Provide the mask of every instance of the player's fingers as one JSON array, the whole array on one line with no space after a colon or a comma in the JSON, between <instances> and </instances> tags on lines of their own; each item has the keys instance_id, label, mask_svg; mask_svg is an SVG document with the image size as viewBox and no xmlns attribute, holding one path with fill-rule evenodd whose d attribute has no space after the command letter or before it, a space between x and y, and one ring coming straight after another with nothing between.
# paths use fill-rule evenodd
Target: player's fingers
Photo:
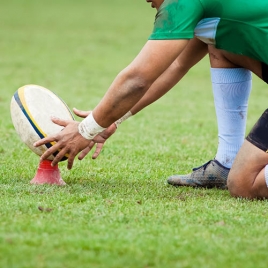
<instances>
[{"instance_id":1,"label":"player's fingers","mask_svg":"<svg viewBox=\"0 0 268 268\"><path fill-rule=\"evenodd\" d=\"M57 141L57 140L56 136L51 136L44 138L35 142L33 145L34 147L38 147L45 144Z\"/></svg>"},{"instance_id":2,"label":"player's fingers","mask_svg":"<svg viewBox=\"0 0 268 268\"><path fill-rule=\"evenodd\" d=\"M70 154L67 161L67 167L69 170L72 169L73 164L76 154Z\"/></svg>"},{"instance_id":3,"label":"player's fingers","mask_svg":"<svg viewBox=\"0 0 268 268\"><path fill-rule=\"evenodd\" d=\"M78 159L80 160L84 159L85 156L90 152L93 147L95 143L93 141L87 146L89 147L87 147L79 154Z\"/></svg>"},{"instance_id":4,"label":"player's fingers","mask_svg":"<svg viewBox=\"0 0 268 268\"><path fill-rule=\"evenodd\" d=\"M84 118L88 116L91 112L92 111L85 111L79 110L75 108L73 108L73 112L78 116Z\"/></svg>"},{"instance_id":5,"label":"player's fingers","mask_svg":"<svg viewBox=\"0 0 268 268\"><path fill-rule=\"evenodd\" d=\"M104 145L104 143L97 143L95 152L94 153L92 157L94 159L96 159L99 155L102 150L102 149Z\"/></svg>"},{"instance_id":6,"label":"player's fingers","mask_svg":"<svg viewBox=\"0 0 268 268\"><path fill-rule=\"evenodd\" d=\"M90 150L88 148L86 151L86 149L82 151L78 156L78 160L83 160L86 156Z\"/></svg>"},{"instance_id":7,"label":"player's fingers","mask_svg":"<svg viewBox=\"0 0 268 268\"><path fill-rule=\"evenodd\" d=\"M73 122L70 120L66 120L58 118L53 116L52 118L51 116L51 121L56 124L61 126L66 127L69 123Z\"/></svg>"},{"instance_id":8,"label":"player's fingers","mask_svg":"<svg viewBox=\"0 0 268 268\"><path fill-rule=\"evenodd\" d=\"M55 153L59 152L60 148L58 144L53 145L51 148L50 148L45 151L40 158L40 161L42 161L46 159L50 156L55 154Z\"/></svg>"},{"instance_id":9,"label":"player's fingers","mask_svg":"<svg viewBox=\"0 0 268 268\"><path fill-rule=\"evenodd\" d=\"M51 165L54 166L58 164L58 162L60 162L67 154L66 150L60 150L57 154L52 161ZM68 158L69 160L69 155Z\"/></svg>"}]
</instances>

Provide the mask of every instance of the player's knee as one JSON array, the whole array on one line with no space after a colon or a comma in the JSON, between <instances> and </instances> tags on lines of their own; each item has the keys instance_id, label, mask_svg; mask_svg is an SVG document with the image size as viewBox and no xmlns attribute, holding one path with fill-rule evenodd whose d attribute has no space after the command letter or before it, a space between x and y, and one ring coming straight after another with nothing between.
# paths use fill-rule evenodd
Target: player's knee
<instances>
[{"instance_id":1,"label":"player's knee","mask_svg":"<svg viewBox=\"0 0 268 268\"><path fill-rule=\"evenodd\" d=\"M239 184L237 178L233 177L233 175L231 174L229 174L227 182L227 186L231 196L236 197L242 196L241 195L243 191L243 190Z\"/></svg>"},{"instance_id":2,"label":"player's knee","mask_svg":"<svg viewBox=\"0 0 268 268\"><path fill-rule=\"evenodd\" d=\"M254 194L253 188L245 183L242 182L245 182L245 177L244 179L241 175L235 174L229 174L228 180L227 181L227 185L229 192L232 197L239 198L244 198L251 199L255 197Z\"/></svg>"},{"instance_id":3,"label":"player's knee","mask_svg":"<svg viewBox=\"0 0 268 268\"><path fill-rule=\"evenodd\" d=\"M257 199L265 197L261 195L259 190L254 184L250 184L246 182L247 180L247 178L235 178L231 176L228 179L227 184L229 192L232 197L238 198L253 199ZM243 182L244 180L244 184Z\"/></svg>"}]
</instances>

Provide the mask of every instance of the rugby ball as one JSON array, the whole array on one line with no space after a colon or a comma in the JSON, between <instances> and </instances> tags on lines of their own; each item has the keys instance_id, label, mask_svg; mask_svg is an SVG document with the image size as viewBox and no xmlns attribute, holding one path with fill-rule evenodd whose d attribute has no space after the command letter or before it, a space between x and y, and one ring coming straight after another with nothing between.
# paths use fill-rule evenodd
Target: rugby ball
<instances>
[{"instance_id":1,"label":"rugby ball","mask_svg":"<svg viewBox=\"0 0 268 268\"><path fill-rule=\"evenodd\" d=\"M64 101L51 91L41 86L35 85L25 85L17 90L12 97L10 107L11 116L14 127L18 135L22 141L24 143L36 154L40 156L55 143L48 143L39 147L34 147L33 143L47 136L55 134L61 131L63 127L53 123L51 120L51 116L66 120L74 120L73 115ZM55 155L50 157L49 160L53 160Z\"/></svg>"}]
</instances>

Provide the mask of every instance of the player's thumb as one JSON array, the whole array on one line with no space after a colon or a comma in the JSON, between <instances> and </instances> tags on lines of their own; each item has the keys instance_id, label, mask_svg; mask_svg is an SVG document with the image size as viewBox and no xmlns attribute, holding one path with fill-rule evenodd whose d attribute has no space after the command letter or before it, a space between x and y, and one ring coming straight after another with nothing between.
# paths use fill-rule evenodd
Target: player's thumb
<instances>
[{"instance_id":1,"label":"player's thumb","mask_svg":"<svg viewBox=\"0 0 268 268\"><path fill-rule=\"evenodd\" d=\"M56 124L64 127L68 125L68 123L72 122L69 120L64 120L54 116L52 116L51 119L52 122Z\"/></svg>"},{"instance_id":2,"label":"player's thumb","mask_svg":"<svg viewBox=\"0 0 268 268\"><path fill-rule=\"evenodd\" d=\"M88 116L91 112L92 111L83 111L76 108L73 108L73 112L78 116L82 118L84 118Z\"/></svg>"}]
</instances>

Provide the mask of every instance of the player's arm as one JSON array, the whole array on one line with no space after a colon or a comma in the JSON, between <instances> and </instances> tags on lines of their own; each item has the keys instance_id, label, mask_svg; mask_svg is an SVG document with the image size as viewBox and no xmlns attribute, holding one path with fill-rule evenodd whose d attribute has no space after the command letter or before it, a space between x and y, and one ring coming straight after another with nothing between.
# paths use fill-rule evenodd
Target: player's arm
<instances>
[{"instance_id":1,"label":"player's arm","mask_svg":"<svg viewBox=\"0 0 268 268\"><path fill-rule=\"evenodd\" d=\"M93 111L94 118L99 125L105 128L109 126L114 122L124 115L139 101L154 82L171 64L180 54L186 46L189 40L149 40L138 55L131 64L120 73L114 81L100 102Z\"/></svg>"},{"instance_id":2,"label":"player's arm","mask_svg":"<svg viewBox=\"0 0 268 268\"><path fill-rule=\"evenodd\" d=\"M137 104L133 106L130 110L133 115L137 113L147 106L154 102L160 98L164 95L180 81L190 69L200 61L208 52L207 44L204 43L198 39L194 38L189 41L189 42L182 52L168 68L152 85L146 93Z\"/></svg>"},{"instance_id":3,"label":"player's arm","mask_svg":"<svg viewBox=\"0 0 268 268\"><path fill-rule=\"evenodd\" d=\"M57 119L53 119L54 123L65 127L62 131L54 135L42 139L33 145L39 146L49 142L57 142L41 156L40 161L44 160L57 151L60 151L51 163L55 166L62 158L65 154L69 154L67 167L71 169L76 155L87 147L94 138L106 128L124 115L139 101L154 82L171 64L180 54L188 43L188 40L149 40L131 64L119 73L100 102L89 116L85 118L82 122L73 122Z\"/></svg>"},{"instance_id":4,"label":"player's arm","mask_svg":"<svg viewBox=\"0 0 268 268\"><path fill-rule=\"evenodd\" d=\"M115 133L117 126L129 116L137 113L149 105L157 100L165 94L175 85L180 81L189 70L192 67L202 59L207 53L207 45L196 38L190 40L184 50L162 75L154 82L142 98L130 109L130 113L128 113L128 116L122 118L117 121L118 123L110 125L105 131L99 135L103 137L103 141L99 140L96 146L95 152L93 153L92 158L96 159L100 153L103 147L105 142L111 135ZM95 144L92 142L89 147L88 147L80 153L78 159L81 160L89 153ZM74 113L79 116L83 118L89 115L90 111L83 111L74 109Z\"/></svg>"}]
</instances>

